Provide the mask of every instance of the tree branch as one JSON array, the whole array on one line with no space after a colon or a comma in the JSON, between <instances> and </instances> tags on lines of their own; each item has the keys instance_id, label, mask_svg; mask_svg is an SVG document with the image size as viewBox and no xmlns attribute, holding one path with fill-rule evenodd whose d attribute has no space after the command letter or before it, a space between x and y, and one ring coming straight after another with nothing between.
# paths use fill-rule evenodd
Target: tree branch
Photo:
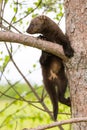
<instances>
[{"instance_id":1,"label":"tree branch","mask_svg":"<svg viewBox=\"0 0 87 130\"><path fill-rule=\"evenodd\" d=\"M77 118L73 118L71 119L58 122L54 122L54 123L42 126L40 126L36 128L32 128L28 129L29 128L25 128L22 130L43 130L48 129L62 125L75 123L80 122L87 122L87 117L79 117Z\"/></svg>"},{"instance_id":2,"label":"tree branch","mask_svg":"<svg viewBox=\"0 0 87 130\"><path fill-rule=\"evenodd\" d=\"M19 43L23 45L34 47L45 51L48 52L49 52L59 57L65 61L69 60L68 59L64 54L64 52L62 46L55 43L54 45L54 43L42 40L28 35L15 33L14 32L4 31L0 31L0 41L3 42L1 41L8 42Z\"/></svg>"}]
</instances>

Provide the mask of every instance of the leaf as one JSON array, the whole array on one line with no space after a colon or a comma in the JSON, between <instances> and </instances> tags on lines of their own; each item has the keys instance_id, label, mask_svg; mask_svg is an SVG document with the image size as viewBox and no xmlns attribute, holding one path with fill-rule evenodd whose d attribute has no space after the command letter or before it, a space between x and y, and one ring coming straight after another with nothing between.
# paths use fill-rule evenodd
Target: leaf
<instances>
[{"instance_id":1,"label":"leaf","mask_svg":"<svg viewBox=\"0 0 87 130\"><path fill-rule=\"evenodd\" d=\"M27 8L27 11L24 11L25 14L28 14L32 12L33 10L33 8L29 7L31 8Z\"/></svg>"},{"instance_id":2,"label":"leaf","mask_svg":"<svg viewBox=\"0 0 87 130\"><path fill-rule=\"evenodd\" d=\"M9 62L10 58L7 54L4 59L3 66L3 68L6 67L7 63Z\"/></svg>"},{"instance_id":3,"label":"leaf","mask_svg":"<svg viewBox=\"0 0 87 130\"><path fill-rule=\"evenodd\" d=\"M18 19L14 16L13 21L14 22Z\"/></svg>"},{"instance_id":4,"label":"leaf","mask_svg":"<svg viewBox=\"0 0 87 130\"><path fill-rule=\"evenodd\" d=\"M36 64L33 64L33 68L36 68Z\"/></svg>"},{"instance_id":5,"label":"leaf","mask_svg":"<svg viewBox=\"0 0 87 130\"><path fill-rule=\"evenodd\" d=\"M13 9L15 13L17 12L17 8L15 6Z\"/></svg>"},{"instance_id":6,"label":"leaf","mask_svg":"<svg viewBox=\"0 0 87 130\"><path fill-rule=\"evenodd\" d=\"M9 2L7 1L9 0L5 0L5 3Z\"/></svg>"}]
</instances>

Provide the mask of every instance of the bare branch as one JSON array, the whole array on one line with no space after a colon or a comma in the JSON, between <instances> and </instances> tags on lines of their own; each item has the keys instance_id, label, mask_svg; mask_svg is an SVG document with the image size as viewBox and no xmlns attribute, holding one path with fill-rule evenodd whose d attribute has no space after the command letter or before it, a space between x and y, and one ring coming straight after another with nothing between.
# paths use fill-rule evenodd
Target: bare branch
<instances>
[{"instance_id":1,"label":"bare branch","mask_svg":"<svg viewBox=\"0 0 87 130\"><path fill-rule=\"evenodd\" d=\"M0 31L0 41L9 42L18 43L28 46L35 47L39 49L43 50L47 52L49 52L59 57L65 61L69 60L68 59L64 54L62 47L62 46L59 45L55 43L55 44L51 42L40 40L42 39L35 38L31 36L28 35L15 33L7 31Z\"/></svg>"},{"instance_id":2,"label":"bare branch","mask_svg":"<svg viewBox=\"0 0 87 130\"><path fill-rule=\"evenodd\" d=\"M1 0L0 3L0 26L2 23L1 17L2 15L2 7L3 1Z\"/></svg>"},{"instance_id":3,"label":"bare branch","mask_svg":"<svg viewBox=\"0 0 87 130\"><path fill-rule=\"evenodd\" d=\"M28 13L24 15L24 16L20 18L15 22L13 24L20 22L20 21L28 16L32 13L37 9L39 9L37 8L41 5L42 1L43 0L40 0L37 6Z\"/></svg>"},{"instance_id":4,"label":"bare branch","mask_svg":"<svg viewBox=\"0 0 87 130\"><path fill-rule=\"evenodd\" d=\"M22 130L43 130L48 129L62 125L75 123L80 122L87 122L87 117L80 117L76 118L73 118L71 119L58 122L54 122L54 123L43 126L40 126L36 128L30 128L32 129L25 128Z\"/></svg>"}]
</instances>

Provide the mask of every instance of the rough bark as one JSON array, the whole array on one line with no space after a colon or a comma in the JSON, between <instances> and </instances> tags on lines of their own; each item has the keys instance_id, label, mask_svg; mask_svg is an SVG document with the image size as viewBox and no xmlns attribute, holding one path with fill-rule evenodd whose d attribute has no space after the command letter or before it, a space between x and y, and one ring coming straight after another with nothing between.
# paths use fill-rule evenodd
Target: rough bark
<instances>
[{"instance_id":1,"label":"rough bark","mask_svg":"<svg viewBox=\"0 0 87 130\"><path fill-rule=\"evenodd\" d=\"M69 81L71 97L72 105L72 117L85 117L87 114L87 0L65 0L65 5L66 19L66 23L67 33L69 37L73 47L75 51L75 54L73 58L67 63L67 72ZM86 130L87 128L87 122L81 122L73 125L73 129L76 130Z\"/></svg>"}]
</instances>

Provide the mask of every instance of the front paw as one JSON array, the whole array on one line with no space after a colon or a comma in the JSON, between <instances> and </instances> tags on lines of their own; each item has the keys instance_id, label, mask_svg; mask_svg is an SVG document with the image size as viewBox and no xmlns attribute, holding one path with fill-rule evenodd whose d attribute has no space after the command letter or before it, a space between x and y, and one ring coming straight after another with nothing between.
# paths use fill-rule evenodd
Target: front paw
<instances>
[{"instance_id":1,"label":"front paw","mask_svg":"<svg viewBox=\"0 0 87 130\"><path fill-rule=\"evenodd\" d=\"M46 40L46 38L42 35L40 35L36 38L39 39Z\"/></svg>"},{"instance_id":2,"label":"front paw","mask_svg":"<svg viewBox=\"0 0 87 130\"><path fill-rule=\"evenodd\" d=\"M67 57L70 58L74 56L74 50L71 48L66 49L68 48L65 49L64 47L64 52Z\"/></svg>"}]
</instances>

